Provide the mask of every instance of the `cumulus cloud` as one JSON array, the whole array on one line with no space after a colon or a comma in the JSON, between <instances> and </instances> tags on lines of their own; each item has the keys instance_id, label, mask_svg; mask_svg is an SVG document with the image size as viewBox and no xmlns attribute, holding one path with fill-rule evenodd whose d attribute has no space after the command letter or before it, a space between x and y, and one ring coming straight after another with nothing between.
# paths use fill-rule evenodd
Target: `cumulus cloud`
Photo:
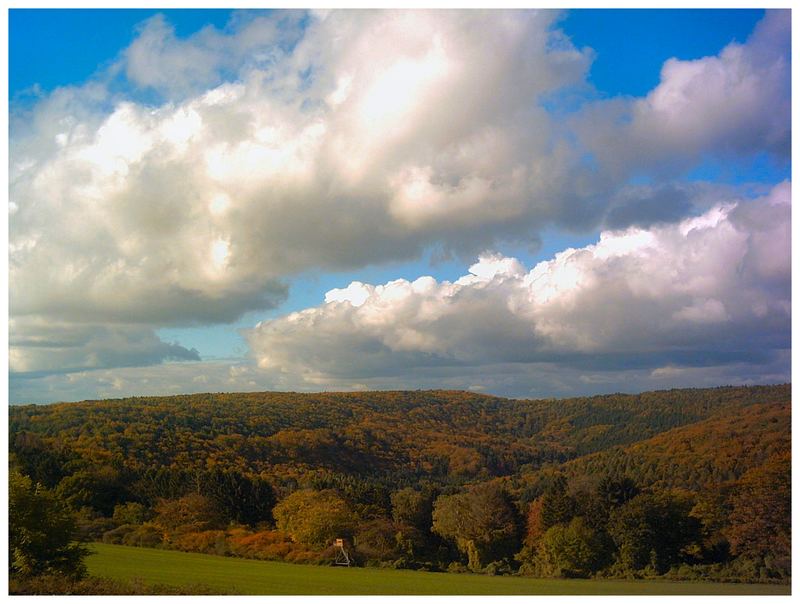
<instances>
[{"instance_id":1,"label":"cumulus cloud","mask_svg":"<svg viewBox=\"0 0 800 604\"><path fill-rule=\"evenodd\" d=\"M287 51L296 43L302 32L301 26L304 15L298 11L281 11L278 16L264 17L245 12L250 18L234 17L228 31L220 31L212 26L207 26L185 39L178 38L172 25L161 15L156 15L139 25L136 38L123 54L123 63L117 67L123 68L128 80L139 87L156 91L170 98L183 97L214 87L227 78L245 76L252 70L269 67L284 59Z\"/></svg>"},{"instance_id":2,"label":"cumulus cloud","mask_svg":"<svg viewBox=\"0 0 800 604\"><path fill-rule=\"evenodd\" d=\"M642 99L616 99L587 108L577 119L579 136L602 166L619 174L652 171L669 174L691 166L705 155L731 157L768 152L787 160L790 152L791 94L791 15L789 10L769 11L744 44L732 43L724 48L719 55L688 61L672 58L663 65L660 84Z\"/></svg>"},{"instance_id":3,"label":"cumulus cloud","mask_svg":"<svg viewBox=\"0 0 800 604\"><path fill-rule=\"evenodd\" d=\"M100 83L56 92L13 129L10 199L12 311L86 320L87 315L152 323L232 320L246 311L276 305L287 293L281 279L308 268L352 268L376 261L411 258L433 242L473 254L498 239L524 238L546 223L589 229L600 219L614 189L607 176L587 168L568 136L541 105L543 97L583 83L592 56L574 48L554 26L555 12L337 11L309 16L293 13L245 20L224 33L208 27L186 40L178 39L163 17L150 19L123 55L123 66L131 82L168 93L175 87L199 91L154 107L111 95ZM665 65L661 84L647 97L628 104L628 124L592 119L599 130L585 137L598 156L634 166L643 156L660 161L720 149L783 149L789 136L788 19L781 11L770 13L745 46L731 45L718 56L691 62L672 60ZM678 201L661 218L674 219L689 208ZM619 208L609 224L618 227L626 217Z\"/></svg>"},{"instance_id":4,"label":"cumulus cloud","mask_svg":"<svg viewBox=\"0 0 800 604\"><path fill-rule=\"evenodd\" d=\"M227 60L239 66L235 79L185 99L155 107L114 98L83 98L83 90L55 94L61 100L46 102L12 135L11 248L12 310L16 313L32 313L84 320L89 316L153 323L232 320L244 311L272 306L286 294L280 278L311 267L340 268L411 256L434 241L484 240L505 230L520 232L563 211L557 194L569 180L569 154L554 148L553 127L537 98L581 80L589 60L551 28L554 13L410 12L343 11L312 17L299 41L283 50L276 40L278 24L260 17L227 36L209 28L182 42L161 18L148 21L124 56L128 76L143 87L196 86L214 80ZM274 56L243 63L237 59L260 45L275 48ZM110 102L113 109L98 117L97 108Z\"/></svg>"},{"instance_id":5,"label":"cumulus cloud","mask_svg":"<svg viewBox=\"0 0 800 604\"><path fill-rule=\"evenodd\" d=\"M665 65L660 86L644 99L618 102L625 124L606 120L616 108L584 106L569 125L547 111L547 98L584 87L592 53L575 48L558 28L556 11L277 11L269 15L242 13L221 31L210 27L182 40L162 16L147 21L108 73L83 86L59 89L24 111L13 110L10 143L9 272L14 364L18 371L52 371L193 358L193 352L157 340L154 327L230 322L249 311L274 307L286 299L289 279L306 269L333 270L413 258L432 245L471 255L502 241L531 241L544 225L591 230L604 220L613 228L681 220L695 206L676 193L667 211L661 197L623 198L618 192L624 182L611 157L647 166L712 152L785 151L788 134L788 18L784 12L771 13L745 45L728 47L718 56L691 63L674 60ZM519 332L520 310L490 313L493 304L508 304L522 277L506 268L484 282L507 282L506 286L418 283L386 285L384 295L407 299L405 326L388 336L391 347L361 328L377 299L366 284L339 295L341 308L358 309L350 357L366 351L375 374L387 372L388 359L404 359L400 365L474 363L492 354L509 363L531 358L530 333ZM429 336L411 318L417 310L436 312L453 333ZM711 295L690 300L671 311L686 319L716 311ZM534 335L535 350L561 350L547 332L547 318ZM308 348L309 358L318 358L323 373L339 374L335 362ZM326 339L338 340L340 324L316 318ZM750 263L768 265L770 254L754 252ZM480 346L474 340L477 316L486 334ZM500 351L492 334L502 334L509 346ZM361 306L347 306L359 292L367 297ZM297 367L290 352L277 366ZM301 350L286 332L284 348ZM595 110L592 129L580 125ZM737 317L727 306L717 317ZM442 309L426 298L441 296ZM402 309L384 300L389 313ZM60 348L63 339L80 343ZM482 303L486 312L470 315Z\"/></svg>"},{"instance_id":6,"label":"cumulus cloud","mask_svg":"<svg viewBox=\"0 0 800 604\"><path fill-rule=\"evenodd\" d=\"M331 378L350 380L445 369L461 372L496 364L554 364L591 371L654 370L665 367L720 366L745 363L769 365L789 349L790 301L790 185L784 182L764 197L749 201L720 203L702 215L672 224L603 232L595 245L565 251L527 271L517 259L484 254L465 276L451 283L424 276L414 281L398 280L381 285L357 283L328 293L325 304L261 323L245 334L260 368L323 382Z\"/></svg>"}]
</instances>

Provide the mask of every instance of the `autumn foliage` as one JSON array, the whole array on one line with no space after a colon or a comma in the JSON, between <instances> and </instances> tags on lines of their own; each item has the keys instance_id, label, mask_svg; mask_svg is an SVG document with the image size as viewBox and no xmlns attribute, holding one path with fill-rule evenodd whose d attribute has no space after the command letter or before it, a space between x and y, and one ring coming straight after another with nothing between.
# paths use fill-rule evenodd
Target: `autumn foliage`
<instances>
[{"instance_id":1,"label":"autumn foliage","mask_svg":"<svg viewBox=\"0 0 800 604\"><path fill-rule=\"evenodd\" d=\"M10 408L10 460L17 492L49 502L46 514L62 548L78 539L300 563L332 563L334 539L343 538L355 563L398 567L570 577L598 576L691 578L786 582L790 579L791 419L790 385L679 390L540 401L513 400L454 391L303 394L293 393L206 394L155 398L139 398ZM27 516L11 516L11 542L19 547L12 575L56 564L45 551L22 552Z\"/></svg>"}]
</instances>

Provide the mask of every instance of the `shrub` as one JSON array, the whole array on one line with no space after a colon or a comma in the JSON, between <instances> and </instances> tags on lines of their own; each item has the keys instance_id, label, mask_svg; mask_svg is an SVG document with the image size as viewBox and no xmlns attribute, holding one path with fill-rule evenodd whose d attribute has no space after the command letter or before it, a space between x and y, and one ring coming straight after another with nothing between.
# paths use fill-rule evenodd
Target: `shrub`
<instances>
[{"instance_id":1,"label":"shrub","mask_svg":"<svg viewBox=\"0 0 800 604\"><path fill-rule=\"evenodd\" d=\"M142 504L134 502L128 502L123 504L119 504L115 506L113 514L113 521L119 525L128 524L142 524L153 517L153 513Z\"/></svg>"},{"instance_id":2,"label":"shrub","mask_svg":"<svg viewBox=\"0 0 800 604\"><path fill-rule=\"evenodd\" d=\"M267 530L250 533L238 528L228 532L227 544L229 553L234 556L267 560L281 560L292 561L298 558L305 558L306 553L314 554L310 557L316 559L320 554L310 552L304 545L291 542L289 535L284 532L275 530Z\"/></svg>"},{"instance_id":3,"label":"shrub","mask_svg":"<svg viewBox=\"0 0 800 604\"><path fill-rule=\"evenodd\" d=\"M152 523L162 529L171 537L185 533L189 533L223 529L227 523L224 516L217 503L207 497L196 493L193 493L175 500L161 500L156 507L157 514Z\"/></svg>"},{"instance_id":4,"label":"shrub","mask_svg":"<svg viewBox=\"0 0 800 604\"><path fill-rule=\"evenodd\" d=\"M378 518L361 524L357 529L354 539L355 546L359 556L368 560L385 561L398 559L402 554L398 537L403 535L398 533L398 527L392 520Z\"/></svg>"},{"instance_id":5,"label":"shrub","mask_svg":"<svg viewBox=\"0 0 800 604\"><path fill-rule=\"evenodd\" d=\"M182 533L174 538L171 544L173 548L183 551L221 555L227 554L227 545L225 537L225 532L220 530L210 530L206 531Z\"/></svg>"},{"instance_id":6,"label":"shrub","mask_svg":"<svg viewBox=\"0 0 800 604\"><path fill-rule=\"evenodd\" d=\"M136 525L125 524L116 528L106 531L102 536L103 543L116 544L122 544L124 537L136 529Z\"/></svg>"},{"instance_id":7,"label":"shrub","mask_svg":"<svg viewBox=\"0 0 800 604\"><path fill-rule=\"evenodd\" d=\"M141 547L156 547L162 544L163 538L162 532L156 527L149 523L137 526L133 530L124 535L121 542L126 545Z\"/></svg>"},{"instance_id":8,"label":"shrub","mask_svg":"<svg viewBox=\"0 0 800 604\"><path fill-rule=\"evenodd\" d=\"M498 560L490 563L483 569L483 573L490 575L507 575L513 573L513 569L511 563L507 560Z\"/></svg>"},{"instance_id":9,"label":"shrub","mask_svg":"<svg viewBox=\"0 0 800 604\"><path fill-rule=\"evenodd\" d=\"M120 523L116 523L113 519L103 516L91 508L85 507L79 510L75 513L76 531L75 536L78 541L91 541L100 540L104 533L116 527Z\"/></svg>"}]
</instances>

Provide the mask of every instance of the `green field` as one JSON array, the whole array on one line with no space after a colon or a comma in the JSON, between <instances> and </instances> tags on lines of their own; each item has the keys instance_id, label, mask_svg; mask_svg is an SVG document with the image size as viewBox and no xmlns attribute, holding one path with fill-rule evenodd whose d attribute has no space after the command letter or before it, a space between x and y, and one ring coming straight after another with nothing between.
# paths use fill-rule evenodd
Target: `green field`
<instances>
[{"instance_id":1,"label":"green field","mask_svg":"<svg viewBox=\"0 0 800 604\"><path fill-rule=\"evenodd\" d=\"M92 544L94 554L88 557L87 564L92 575L124 580L140 578L147 582L171 585L203 584L224 593L260 595L409 594L423 595L466 594L521 595L527 594L554 595L572 594L589 595L633 594L696 595L778 595L790 593L790 586L646 581L555 580L394 570L297 565L153 549L101 544Z\"/></svg>"}]
</instances>

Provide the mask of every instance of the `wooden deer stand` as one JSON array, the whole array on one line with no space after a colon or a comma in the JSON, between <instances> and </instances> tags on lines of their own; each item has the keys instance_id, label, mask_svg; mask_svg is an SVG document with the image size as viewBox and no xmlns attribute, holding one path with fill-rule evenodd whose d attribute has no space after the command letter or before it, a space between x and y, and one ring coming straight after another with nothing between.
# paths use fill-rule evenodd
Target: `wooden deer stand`
<instances>
[{"instance_id":1,"label":"wooden deer stand","mask_svg":"<svg viewBox=\"0 0 800 604\"><path fill-rule=\"evenodd\" d=\"M335 539L333 544L336 552L335 565L346 566L351 566L351 560L347 552L344 547L344 540L340 538Z\"/></svg>"}]
</instances>

